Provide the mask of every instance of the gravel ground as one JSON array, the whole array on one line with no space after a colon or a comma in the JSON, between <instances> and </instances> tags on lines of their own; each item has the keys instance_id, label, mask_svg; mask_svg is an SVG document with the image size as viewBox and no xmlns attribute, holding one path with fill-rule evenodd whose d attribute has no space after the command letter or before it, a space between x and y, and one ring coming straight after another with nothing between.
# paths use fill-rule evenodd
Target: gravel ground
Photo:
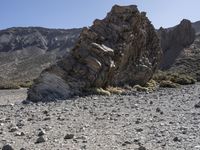
<instances>
[{"instance_id":1,"label":"gravel ground","mask_svg":"<svg viewBox=\"0 0 200 150\"><path fill-rule=\"evenodd\" d=\"M16 90L0 90L0 106L3 105L7 105L21 102L22 100L26 99L27 94L25 93L27 93L27 89L20 89Z\"/></svg>"},{"instance_id":2,"label":"gravel ground","mask_svg":"<svg viewBox=\"0 0 200 150\"><path fill-rule=\"evenodd\" d=\"M152 93L140 93L130 92L125 95L114 95L109 97L105 96L96 96L78 97L70 100L57 102L32 104L23 105L18 101L26 98L26 89L6 91L0 91L0 148L9 143L15 150L35 150L200 150L200 110L197 105L200 100L200 84L198 84L186 86L176 89L161 89Z\"/></svg>"}]
</instances>

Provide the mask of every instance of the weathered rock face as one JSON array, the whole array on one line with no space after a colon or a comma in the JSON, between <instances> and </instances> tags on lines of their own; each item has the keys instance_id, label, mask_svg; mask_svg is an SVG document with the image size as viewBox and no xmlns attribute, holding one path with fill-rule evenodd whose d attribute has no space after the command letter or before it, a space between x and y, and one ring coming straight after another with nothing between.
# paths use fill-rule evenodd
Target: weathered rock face
<instances>
[{"instance_id":1,"label":"weathered rock face","mask_svg":"<svg viewBox=\"0 0 200 150\"><path fill-rule=\"evenodd\" d=\"M22 82L30 81L39 76L43 69L48 67L62 57L62 55L66 55L75 44L79 36L81 29L71 29L67 30L61 29L50 29L38 27L25 27L27 28L20 27L15 28L11 28L3 30L0 30L0 82L7 80L14 82Z\"/></svg>"},{"instance_id":2,"label":"weathered rock face","mask_svg":"<svg viewBox=\"0 0 200 150\"><path fill-rule=\"evenodd\" d=\"M191 76L199 81L200 81L200 21L193 23L187 20L183 20L180 24L172 28L166 29L161 29L158 31L160 35L162 48L163 48L163 53L164 53L161 67L165 70L166 69L170 71L175 72L182 74L190 75Z\"/></svg>"},{"instance_id":3,"label":"weathered rock face","mask_svg":"<svg viewBox=\"0 0 200 150\"><path fill-rule=\"evenodd\" d=\"M199 35L200 33L200 21L199 21L192 23L192 26L195 30L196 35Z\"/></svg>"},{"instance_id":4,"label":"weathered rock face","mask_svg":"<svg viewBox=\"0 0 200 150\"><path fill-rule=\"evenodd\" d=\"M193 42L195 38L195 32L193 28L192 27L192 23L188 20L182 20L180 24L174 27L166 29L160 28L158 32L161 42L161 46L163 51L163 55L161 63L161 69L165 70L170 68L183 50L185 48L191 45Z\"/></svg>"},{"instance_id":5,"label":"weathered rock face","mask_svg":"<svg viewBox=\"0 0 200 150\"><path fill-rule=\"evenodd\" d=\"M137 8L137 6L119 6L115 5L105 19L101 20L95 20L93 25L89 28L84 28L75 47L71 50L71 55L67 56L56 64L45 70L35 82L33 86L29 90L27 99L35 102L40 101L49 101L57 99L65 99L75 95L81 94L83 90L92 87L105 87L108 85L114 85L121 86L125 84L133 85L136 84L145 84L152 76L159 65L161 54L161 50L158 37L157 36L154 28L144 13L140 13Z\"/></svg>"},{"instance_id":6,"label":"weathered rock face","mask_svg":"<svg viewBox=\"0 0 200 150\"><path fill-rule=\"evenodd\" d=\"M172 66L171 65L170 71L182 73L180 74L186 74L191 76L197 80L198 81L200 81L200 34L198 35L196 35L194 42L188 47L183 49L183 50Z\"/></svg>"}]
</instances>

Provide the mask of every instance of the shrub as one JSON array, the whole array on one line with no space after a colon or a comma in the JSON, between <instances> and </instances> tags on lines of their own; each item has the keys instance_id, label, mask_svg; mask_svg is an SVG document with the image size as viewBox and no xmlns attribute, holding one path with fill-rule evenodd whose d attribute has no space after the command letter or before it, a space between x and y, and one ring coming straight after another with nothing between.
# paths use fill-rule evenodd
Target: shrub
<instances>
[{"instance_id":1,"label":"shrub","mask_svg":"<svg viewBox=\"0 0 200 150\"><path fill-rule=\"evenodd\" d=\"M162 81L161 81L159 86L165 88L177 88L178 86L178 84L174 83L169 80L164 80Z\"/></svg>"}]
</instances>

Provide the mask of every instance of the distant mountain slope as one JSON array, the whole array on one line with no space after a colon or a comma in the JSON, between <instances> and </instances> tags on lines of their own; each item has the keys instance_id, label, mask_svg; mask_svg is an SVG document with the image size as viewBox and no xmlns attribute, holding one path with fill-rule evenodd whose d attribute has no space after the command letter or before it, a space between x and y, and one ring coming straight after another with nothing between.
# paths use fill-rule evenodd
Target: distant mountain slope
<instances>
[{"instance_id":1,"label":"distant mountain slope","mask_svg":"<svg viewBox=\"0 0 200 150\"><path fill-rule=\"evenodd\" d=\"M17 28L11 28L4 30L0 30L0 80L9 80L17 82L23 82L27 81L32 80L38 76L41 72L44 69L67 53L68 53L75 43L76 42L81 31L81 29L71 29L67 30L61 29L50 29L38 27L30 27L24 28L21 27Z\"/></svg>"}]
</instances>

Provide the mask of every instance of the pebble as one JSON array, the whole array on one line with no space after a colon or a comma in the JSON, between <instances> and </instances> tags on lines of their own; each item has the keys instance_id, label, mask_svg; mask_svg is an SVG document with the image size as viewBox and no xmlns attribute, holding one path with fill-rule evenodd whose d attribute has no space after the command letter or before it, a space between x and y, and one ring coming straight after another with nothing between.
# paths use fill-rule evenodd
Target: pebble
<instances>
[{"instance_id":1,"label":"pebble","mask_svg":"<svg viewBox=\"0 0 200 150\"><path fill-rule=\"evenodd\" d=\"M86 149L86 145L82 145L84 146L80 146L82 147L79 149L84 150Z\"/></svg>"},{"instance_id":2,"label":"pebble","mask_svg":"<svg viewBox=\"0 0 200 150\"><path fill-rule=\"evenodd\" d=\"M141 119L140 118L136 118L138 119L135 121L135 124L140 124L141 123Z\"/></svg>"},{"instance_id":3,"label":"pebble","mask_svg":"<svg viewBox=\"0 0 200 150\"><path fill-rule=\"evenodd\" d=\"M15 127L10 128L9 132L14 132L18 130L18 127L17 126Z\"/></svg>"},{"instance_id":4,"label":"pebble","mask_svg":"<svg viewBox=\"0 0 200 150\"><path fill-rule=\"evenodd\" d=\"M38 136L42 136L46 134L46 133L42 128L41 130L38 134Z\"/></svg>"},{"instance_id":5,"label":"pebble","mask_svg":"<svg viewBox=\"0 0 200 150\"><path fill-rule=\"evenodd\" d=\"M65 139L73 139L74 138L74 134L66 134L64 138Z\"/></svg>"},{"instance_id":6,"label":"pebble","mask_svg":"<svg viewBox=\"0 0 200 150\"><path fill-rule=\"evenodd\" d=\"M141 128L135 129L137 132L142 132L144 130Z\"/></svg>"},{"instance_id":7,"label":"pebble","mask_svg":"<svg viewBox=\"0 0 200 150\"><path fill-rule=\"evenodd\" d=\"M143 146L141 146L137 149L140 150L148 150Z\"/></svg>"},{"instance_id":8,"label":"pebble","mask_svg":"<svg viewBox=\"0 0 200 150\"><path fill-rule=\"evenodd\" d=\"M25 124L22 122L18 122L16 125L17 127L22 128Z\"/></svg>"},{"instance_id":9,"label":"pebble","mask_svg":"<svg viewBox=\"0 0 200 150\"><path fill-rule=\"evenodd\" d=\"M50 113L46 110L44 110L43 113L44 114L48 116L49 114Z\"/></svg>"},{"instance_id":10,"label":"pebble","mask_svg":"<svg viewBox=\"0 0 200 150\"><path fill-rule=\"evenodd\" d=\"M196 108L200 108L200 102L199 102L193 106Z\"/></svg>"},{"instance_id":11,"label":"pebble","mask_svg":"<svg viewBox=\"0 0 200 150\"><path fill-rule=\"evenodd\" d=\"M123 146L127 146L125 145L133 144L129 141L125 141L122 145Z\"/></svg>"},{"instance_id":12,"label":"pebble","mask_svg":"<svg viewBox=\"0 0 200 150\"><path fill-rule=\"evenodd\" d=\"M42 136L40 136L36 141L35 143L37 144L40 143L46 142L46 139Z\"/></svg>"},{"instance_id":13,"label":"pebble","mask_svg":"<svg viewBox=\"0 0 200 150\"><path fill-rule=\"evenodd\" d=\"M12 146L9 144L7 144L3 146L2 150L14 150Z\"/></svg>"},{"instance_id":14,"label":"pebble","mask_svg":"<svg viewBox=\"0 0 200 150\"><path fill-rule=\"evenodd\" d=\"M160 108L156 108L156 112L161 112L161 109Z\"/></svg>"},{"instance_id":15,"label":"pebble","mask_svg":"<svg viewBox=\"0 0 200 150\"><path fill-rule=\"evenodd\" d=\"M175 142L182 142L180 141L182 140L177 137L176 137L172 140Z\"/></svg>"},{"instance_id":16,"label":"pebble","mask_svg":"<svg viewBox=\"0 0 200 150\"><path fill-rule=\"evenodd\" d=\"M16 131L15 136L24 136L26 134L23 132L17 132Z\"/></svg>"}]
</instances>

